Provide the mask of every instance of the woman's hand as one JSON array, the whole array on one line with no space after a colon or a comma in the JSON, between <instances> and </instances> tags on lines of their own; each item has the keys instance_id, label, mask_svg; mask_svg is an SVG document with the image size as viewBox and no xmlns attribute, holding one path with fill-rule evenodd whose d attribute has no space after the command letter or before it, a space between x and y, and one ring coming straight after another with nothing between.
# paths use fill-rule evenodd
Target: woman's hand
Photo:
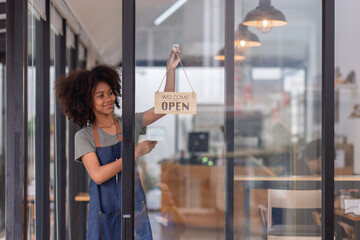
<instances>
[{"instance_id":1,"label":"woman's hand","mask_svg":"<svg viewBox=\"0 0 360 240\"><path fill-rule=\"evenodd\" d=\"M172 49L169 57L167 61L167 68L170 69L175 69L178 65L180 61L181 53L181 49L179 45L178 44L174 44L172 47Z\"/></svg>"},{"instance_id":2,"label":"woman's hand","mask_svg":"<svg viewBox=\"0 0 360 240\"><path fill-rule=\"evenodd\" d=\"M147 140L138 144L135 148L135 159L140 156L144 155L152 151L157 143L157 141L151 141Z\"/></svg>"},{"instance_id":3,"label":"woman's hand","mask_svg":"<svg viewBox=\"0 0 360 240\"><path fill-rule=\"evenodd\" d=\"M179 45L175 44L172 46L172 50L169 57L167 61L166 76L166 82L164 90L164 92L174 92L175 90L175 70L180 61L181 53L181 49ZM143 127L147 126L152 123L156 121L162 117L166 115L164 114L155 114L154 112L154 108L152 108L144 112L143 117Z\"/></svg>"}]
</instances>

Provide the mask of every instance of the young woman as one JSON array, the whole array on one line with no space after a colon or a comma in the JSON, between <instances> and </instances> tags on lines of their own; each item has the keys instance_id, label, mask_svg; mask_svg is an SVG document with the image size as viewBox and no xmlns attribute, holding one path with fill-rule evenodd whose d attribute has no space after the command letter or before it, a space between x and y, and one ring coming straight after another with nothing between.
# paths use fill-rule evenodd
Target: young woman
<instances>
[{"instance_id":1,"label":"young woman","mask_svg":"<svg viewBox=\"0 0 360 240\"><path fill-rule=\"evenodd\" d=\"M63 112L75 124L83 128L75 134L75 160L83 163L91 178L89 189L90 198L87 228L87 240L112 239L121 239L121 172L123 167L121 149L122 143L121 118L114 116L114 105L119 108L119 98L121 94L120 78L116 70L108 66L102 65L89 70L74 71L67 75L56 80L55 87L56 95ZM152 239L151 229L146 206L145 196L138 173L135 173L135 239ZM165 91L170 92L175 91L175 70L180 60L181 50L178 45L174 45L167 61L167 71ZM165 115L155 114L153 108L135 115L135 122L136 142L141 129L154 122ZM157 142L153 141L143 141L135 147L135 158L151 152Z\"/></svg>"}]
</instances>

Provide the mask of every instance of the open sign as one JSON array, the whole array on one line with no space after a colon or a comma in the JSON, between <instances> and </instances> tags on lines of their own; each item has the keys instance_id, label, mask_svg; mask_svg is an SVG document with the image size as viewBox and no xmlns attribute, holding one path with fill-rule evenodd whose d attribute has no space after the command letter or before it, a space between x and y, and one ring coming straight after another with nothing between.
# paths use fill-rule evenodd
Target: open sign
<instances>
[{"instance_id":1,"label":"open sign","mask_svg":"<svg viewBox=\"0 0 360 240\"><path fill-rule=\"evenodd\" d=\"M153 111L157 114L196 114L197 101L197 97L196 93L178 92L156 92L155 95L155 111Z\"/></svg>"}]
</instances>

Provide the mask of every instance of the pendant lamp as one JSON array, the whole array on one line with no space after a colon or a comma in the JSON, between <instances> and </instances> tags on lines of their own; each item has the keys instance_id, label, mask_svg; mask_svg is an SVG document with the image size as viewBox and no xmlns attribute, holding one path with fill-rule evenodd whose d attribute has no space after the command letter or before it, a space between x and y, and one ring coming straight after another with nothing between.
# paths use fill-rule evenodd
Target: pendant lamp
<instances>
[{"instance_id":1,"label":"pendant lamp","mask_svg":"<svg viewBox=\"0 0 360 240\"><path fill-rule=\"evenodd\" d=\"M245 17L243 24L247 26L256 26L260 32L265 33L267 33L271 31L273 27L286 25L287 23L284 14L280 11L271 6L271 0L259 0L259 6L255 9L249 12Z\"/></svg>"},{"instance_id":2,"label":"pendant lamp","mask_svg":"<svg viewBox=\"0 0 360 240\"><path fill-rule=\"evenodd\" d=\"M261 44L258 37L253 33L249 31L247 26L246 26L241 23L242 24L239 24L238 28L235 33L235 41L234 43L235 47L245 48L246 47L257 47L261 45Z\"/></svg>"}]
</instances>

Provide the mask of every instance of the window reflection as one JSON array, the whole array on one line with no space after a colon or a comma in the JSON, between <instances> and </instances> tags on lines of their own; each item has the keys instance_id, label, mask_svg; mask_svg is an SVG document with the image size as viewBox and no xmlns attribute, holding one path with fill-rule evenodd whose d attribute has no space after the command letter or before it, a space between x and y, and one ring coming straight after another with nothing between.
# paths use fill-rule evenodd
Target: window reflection
<instances>
[{"instance_id":1,"label":"window reflection","mask_svg":"<svg viewBox=\"0 0 360 240\"><path fill-rule=\"evenodd\" d=\"M52 26L50 36L50 90L49 88L50 94L50 201L51 199L50 208L50 239L55 239L55 165L54 161L55 151L55 102L56 100L54 90L55 76L56 60L55 62L56 48L59 47L56 43L56 38L59 38L58 34Z\"/></svg>"},{"instance_id":2,"label":"window reflection","mask_svg":"<svg viewBox=\"0 0 360 240\"><path fill-rule=\"evenodd\" d=\"M234 236L240 239L262 239L273 235L272 229L294 224L297 232L289 232L290 236L308 231L315 237L321 236L320 225L312 219L320 213L321 205L318 197L321 187L321 156L317 156L321 134L321 58L322 2L309 0L303 1L261 1L260 5L270 3L286 17L287 25L275 27L268 33L251 26L247 29L257 36L261 45L257 47L235 49L235 53L245 57L234 61L234 108L225 105L225 91L227 86L224 75L224 61L215 57L224 51L224 1L211 0L196 3L188 1L160 24L156 25L146 17L159 15L171 6L153 2L154 9L160 8L164 11L144 11L146 4L142 1L137 1L136 90L136 111L142 111L153 106L153 94L157 89L163 76L167 49L175 42L182 46L185 69L198 96L197 115L168 115L150 126L165 127L167 131L165 140L159 142L153 152L139 160L148 197L148 205L154 228L153 234L160 239L167 234L164 229L187 239L196 239L203 236L212 239L222 239L225 233L226 165L230 158L234 157ZM168 227L164 222L172 222L166 216L169 198L167 188L171 194L171 202L183 217L186 228L180 233L174 228ZM277 194L276 190L283 190L280 194L288 195L298 203L309 197L306 214L298 204L281 207L272 205L270 193ZM241 24L248 13L260 4L254 0L235 1L235 26ZM191 92L181 67L176 74L177 92ZM227 139L225 132L233 127L227 124L225 113L234 109L233 139ZM234 140L234 152L225 152L226 145L230 140Z\"/></svg>"},{"instance_id":3,"label":"window reflection","mask_svg":"<svg viewBox=\"0 0 360 240\"><path fill-rule=\"evenodd\" d=\"M359 155L359 138L357 133L360 128L358 111L359 101L358 80L357 75L360 69L359 68L357 53L360 49L357 43L360 39L360 35L353 31L347 27L349 23L358 20L360 16L352 14L360 9L360 4L356 1L352 0L345 3L339 1L335 1L335 80L334 102L335 123L334 128L335 136L334 141L336 158L334 163L335 179L346 178L351 184L347 184L343 181L339 181L335 190L335 200L334 204L335 212L335 234L338 239L360 239L358 222L360 213L359 206L360 192L356 182L359 181L360 167L358 159Z\"/></svg>"},{"instance_id":4,"label":"window reflection","mask_svg":"<svg viewBox=\"0 0 360 240\"><path fill-rule=\"evenodd\" d=\"M28 53L27 84L27 130L28 128L27 137L27 183L27 197L28 201L27 205L28 223L27 228L28 239L36 239L35 224L35 200L36 202L35 193L35 184L36 178L35 167L36 169L35 162L36 155L35 150L35 138L36 104L36 53L35 49L36 43L36 23L41 20L37 13L29 3L28 8Z\"/></svg>"}]
</instances>

